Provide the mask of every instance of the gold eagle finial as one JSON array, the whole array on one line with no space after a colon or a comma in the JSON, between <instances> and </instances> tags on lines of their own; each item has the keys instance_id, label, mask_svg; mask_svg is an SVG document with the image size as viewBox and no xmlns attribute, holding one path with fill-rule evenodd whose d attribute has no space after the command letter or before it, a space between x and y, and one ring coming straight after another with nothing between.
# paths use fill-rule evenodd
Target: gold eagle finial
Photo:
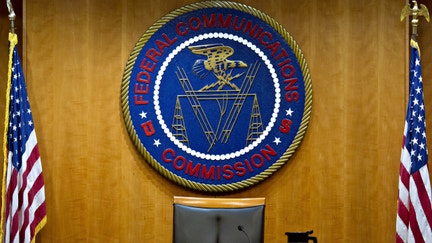
<instances>
[{"instance_id":1,"label":"gold eagle finial","mask_svg":"<svg viewBox=\"0 0 432 243\"><path fill-rule=\"evenodd\" d=\"M427 8L424 4L420 4L420 9L418 3L417 5L417 1L413 0L413 4L414 4L413 8L410 8L410 4L405 5L402 10L401 12L400 19L402 21L408 16L413 16L411 22L413 28L412 32L416 37L417 33L417 27L419 22L418 17L420 16L424 16L429 23L430 19L429 13Z\"/></svg>"}]
</instances>

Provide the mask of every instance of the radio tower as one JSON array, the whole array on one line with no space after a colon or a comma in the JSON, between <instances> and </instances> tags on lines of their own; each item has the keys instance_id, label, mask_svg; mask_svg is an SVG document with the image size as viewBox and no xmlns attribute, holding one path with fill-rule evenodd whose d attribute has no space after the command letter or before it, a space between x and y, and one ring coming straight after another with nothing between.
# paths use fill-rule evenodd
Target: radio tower
<instances>
[{"instance_id":1,"label":"radio tower","mask_svg":"<svg viewBox=\"0 0 432 243\"><path fill-rule=\"evenodd\" d=\"M172 125L173 133L173 134L177 140L186 145L189 146L189 142L183 116L179 98L177 96L175 108Z\"/></svg>"},{"instance_id":2,"label":"radio tower","mask_svg":"<svg viewBox=\"0 0 432 243\"><path fill-rule=\"evenodd\" d=\"M263 126L259 106L256 95L254 95L253 107L252 108L249 126L247 139L246 140L246 145L250 144L258 138L263 132Z\"/></svg>"}]
</instances>

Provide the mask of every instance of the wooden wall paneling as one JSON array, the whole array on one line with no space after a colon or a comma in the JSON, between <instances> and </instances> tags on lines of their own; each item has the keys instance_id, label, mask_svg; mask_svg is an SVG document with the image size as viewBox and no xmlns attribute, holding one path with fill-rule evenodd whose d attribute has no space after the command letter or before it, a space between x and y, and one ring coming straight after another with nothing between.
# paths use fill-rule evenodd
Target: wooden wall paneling
<instances>
[{"instance_id":1,"label":"wooden wall paneling","mask_svg":"<svg viewBox=\"0 0 432 243\"><path fill-rule=\"evenodd\" d=\"M38 236L38 242L170 242L172 235L172 196L177 195L198 195L234 197L263 196L267 197L265 242L286 242L285 231L300 231L313 229L320 242L363 242L367 241L386 242L394 239L399 158L405 112L406 40L405 25L399 21L399 14L405 2L385 0L370 2L355 1L283 0L264 1L250 0L239 1L257 8L273 17L288 30L298 43L308 63L313 82L313 109L310 126L299 149L286 165L264 182L243 191L220 195L197 193L173 184L157 173L145 163L131 142L125 128L121 112L119 92L125 64L136 42L149 26L170 11L194 1L101 1L25 1L26 75L41 152L46 183L48 223Z\"/></svg>"},{"instance_id":2,"label":"wooden wall paneling","mask_svg":"<svg viewBox=\"0 0 432 243\"><path fill-rule=\"evenodd\" d=\"M79 241L86 242L90 219L86 221L83 215L89 215L88 205L92 202L88 193L89 177L91 172L87 168L86 162L91 155L88 138L90 134L89 108L91 105L88 100L90 96L89 87L88 46L89 38L86 14L87 7L85 1L77 1L71 2L59 1L54 3L40 2L33 4L26 2L27 64L27 70L29 93L33 95L33 111L39 142L46 184L47 204L52 206L47 206L48 226L45 232L52 241L66 242ZM35 13L44 13L37 17L30 17Z\"/></svg>"},{"instance_id":3,"label":"wooden wall paneling","mask_svg":"<svg viewBox=\"0 0 432 243\"><path fill-rule=\"evenodd\" d=\"M82 64L90 68L86 79L89 86L88 106L89 112L87 120L89 129L88 143L91 147L89 151L90 155L85 163L91 173L89 179L88 192L93 198L89 204L89 215L92 215L92 219L89 223L89 227L87 232L89 241L98 241L107 242L111 240L120 240L121 235L127 233L123 227L119 228L118 222L122 222L121 214L131 215L118 209L126 206L122 200L123 194L119 181L123 181L121 174L123 164L121 154L110 152L114 149L121 147L118 130L114 129L118 124L121 114L118 106L119 102L118 84L115 80L119 80L123 61L118 57L121 52L122 10L122 1L109 1L102 5L95 2L87 2L88 14L86 24L89 33L88 37L89 41L87 53L87 62ZM104 224L103 230L99 225Z\"/></svg>"},{"instance_id":4,"label":"wooden wall paneling","mask_svg":"<svg viewBox=\"0 0 432 243\"><path fill-rule=\"evenodd\" d=\"M399 4L391 4L382 0L379 5L377 22L380 27L377 33L378 38L377 49L378 66L375 78L379 80L377 83L377 105L378 113L376 119L377 126L375 142L376 150L376 154L371 154L370 158L372 170L370 170L368 176L372 178L369 185L370 194L370 198L376 200L369 200L367 203L370 210L370 215L380 215L372 220L368 219L369 225L377 224L376 232L378 241L392 241L395 228L395 218L393 210L395 207L395 197L397 200L397 186L395 183L398 179L400 155L403 129L405 119L407 98L407 82L404 77L408 71L406 67L407 53L407 38L404 22L392 21L400 15L399 5L403 5L403 1ZM384 15L378 14L387 10L387 14ZM379 234L380 230L382 232L389 232L386 234ZM365 233L369 233L372 229L368 229ZM396 170L397 176L393 175Z\"/></svg>"}]
</instances>

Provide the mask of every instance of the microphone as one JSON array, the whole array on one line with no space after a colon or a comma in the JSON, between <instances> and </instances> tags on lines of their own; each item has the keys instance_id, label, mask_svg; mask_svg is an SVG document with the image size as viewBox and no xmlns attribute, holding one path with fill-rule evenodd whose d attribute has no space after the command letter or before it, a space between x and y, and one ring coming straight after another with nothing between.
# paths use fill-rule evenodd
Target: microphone
<instances>
[{"instance_id":1,"label":"microphone","mask_svg":"<svg viewBox=\"0 0 432 243\"><path fill-rule=\"evenodd\" d=\"M251 241L246 231L245 231L243 226L242 225L238 225L237 229L242 232L244 233L247 238L249 243L251 243Z\"/></svg>"}]
</instances>

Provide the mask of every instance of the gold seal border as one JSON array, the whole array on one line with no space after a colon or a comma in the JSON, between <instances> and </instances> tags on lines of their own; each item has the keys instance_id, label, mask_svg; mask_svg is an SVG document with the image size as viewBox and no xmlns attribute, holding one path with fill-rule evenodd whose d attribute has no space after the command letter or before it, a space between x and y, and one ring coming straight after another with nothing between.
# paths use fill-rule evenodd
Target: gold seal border
<instances>
[{"instance_id":1,"label":"gold seal border","mask_svg":"<svg viewBox=\"0 0 432 243\"><path fill-rule=\"evenodd\" d=\"M294 153L296 149L300 144L303 138L308 126L312 108L312 83L311 78L306 61L300 49L295 41L287 31L278 23L272 18L260 11L247 5L240 3L225 1L206 1L186 5L171 12L164 16L153 24L140 38L131 53L125 68L122 80L121 93L121 105L126 127L129 134L135 146L149 164L161 174L170 180L180 185L188 188L205 192L229 192L234 191L252 186L262 181L270 176L285 164ZM196 10L215 7L239 10L245 12L259 18L267 23L285 39L292 49L298 60L304 77L305 95L304 111L301 123L297 133L289 148L285 151L283 155L266 170L255 176L236 183L213 185L195 182L176 175L159 164L145 148L142 144L133 127L129 108L128 97L129 92L130 76L136 60L143 47L156 31L157 31L164 25L179 16Z\"/></svg>"}]
</instances>

